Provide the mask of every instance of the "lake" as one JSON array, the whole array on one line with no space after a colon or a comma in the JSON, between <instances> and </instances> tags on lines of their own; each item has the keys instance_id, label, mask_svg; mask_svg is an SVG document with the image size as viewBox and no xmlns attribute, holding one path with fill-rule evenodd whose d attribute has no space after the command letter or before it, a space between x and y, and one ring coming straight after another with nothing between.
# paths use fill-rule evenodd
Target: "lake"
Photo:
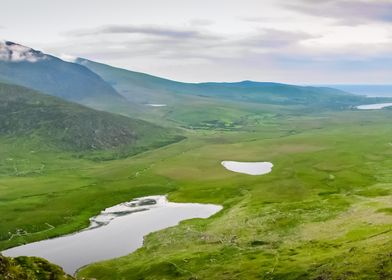
<instances>
[{"instance_id":1,"label":"lake","mask_svg":"<svg viewBox=\"0 0 392 280\"><path fill-rule=\"evenodd\" d=\"M52 239L45 240L16 247L3 251L3 255L12 257L23 256L36 256L44 258L60 266L69 274L73 274L81 267L96 262L126 255L143 246L143 237L152 232L177 225L181 221L194 218L207 218L221 210L223 206L210 204L184 203L177 203L169 202L165 196L150 196L140 198L108 208L103 211L97 216L90 219L90 227L82 231L72 234Z\"/></svg>"},{"instance_id":2,"label":"lake","mask_svg":"<svg viewBox=\"0 0 392 280\"><path fill-rule=\"evenodd\" d=\"M221 163L226 169L234 172L246 174L251 175L263 175L271 172L272 170L273 164L269 162L247 162L227 161L222 161Z\"/></svg>"},{"instance_id":3,"label":"lake","mask_svg":"<svg viewBox=\"0 0 392 280\"><path fill-rule=\"evenodd\" d=\"M165 107L168 105L166 104L146 104L146 106L155 107Z\"/></svg>"}]
</instances>

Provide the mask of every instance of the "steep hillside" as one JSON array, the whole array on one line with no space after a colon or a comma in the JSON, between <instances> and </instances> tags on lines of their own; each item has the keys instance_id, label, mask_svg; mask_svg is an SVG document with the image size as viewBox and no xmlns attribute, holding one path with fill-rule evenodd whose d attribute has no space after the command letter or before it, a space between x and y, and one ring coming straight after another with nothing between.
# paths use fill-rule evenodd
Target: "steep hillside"
<instances>
[{"instance_id":1,"label":"steep hillside","mask_svg":"<svg viewBox=\"0 0 392 280\"><path fill-rule=\"evenodd\" d=\"M23 87L0 83L0 137L39 139L47 145L65 150L83 152L105 150L121 150L125 153L129 154L152 147L159 146L177 139L171 131L146 122L91 109L77 104L64 101L58 98L45 95Z\"/></svg>"},{"instance_id":2,"label":"steep hillside","mask_svg":"<svg viewBox=\"0 0 392 280\"><path fill-rule=\"evenodd\" d=\"M121 100L123 99L113 88L100 77L85 67L74 63L66 62L58 58L12 42L0 42L0 81L4 81L28 87L42 92L47 94L56 96L73 101L82 102L91 99L98 99Z\"/></svg>"},{"instance_id":3,"label":"steep hillside","mask_svg":"<svg viewBox=\"0 0 392 280\"><path fill-rule=\"evenodd\" d=\"M151 103L159 103L178 102L177 98L184 98L184 95L180 95L177 93L184 93L180 90L187 90L191 89L193 85L178 82L153 76L148 74L122 69L80 58L77 58L76 62L88 68L102 77L106 81L112 85L117 91L129 100L133 102L142 104Z\"/></svg>"}]
</instances>

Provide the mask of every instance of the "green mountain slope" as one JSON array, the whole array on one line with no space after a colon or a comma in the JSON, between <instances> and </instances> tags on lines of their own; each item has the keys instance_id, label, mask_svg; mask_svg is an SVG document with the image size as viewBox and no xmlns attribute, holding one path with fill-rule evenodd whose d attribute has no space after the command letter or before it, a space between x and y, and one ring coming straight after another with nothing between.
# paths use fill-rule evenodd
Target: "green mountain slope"
<instances>
[{"instance_id":1,"label":"green mountain slope","mask_svg":"<svg viewBox=\"0 0 392 280\"><path fill-rule=\"evenodd\" d=\"M162 103L179 102L177 98L187 98L181 93L185 93L181 90L192 88L192 84L187 84L157 77L144 73L136 72L114 67L104 64L80 58L77 58L76 62L88 68L99 75L116 89L129 100L133 102L142 104L151 103Z\"/></svg>"},{"instance_id":2,"label":"green mountain slope","mask_svg":"<svg viewBox=\"0 0 392 280\"><path fill-rule=\"evenodd\" d=\"M77 104L64 101L58 98L45 95L23 87L0 83L0 137L15 138L19 139L28 137L31 141L34 139L47 145L64 150L80 152L87 152L105 150L120 151L125 154L130 154L176 140L177 138L172 131L146 122L91 109Z\"/></svg>"},{"instance_id":3,"label":"green mountain slope","mask_svg":"<svg viewBox=\"0 0 392 280\"><path fill-rule=\"evenodd\" d=\"M90 99L105 99L122 100L123 98L108 84L100 77L85 67L74 63L66 62L60 59L26 47L7 41L5 42L0 42L0 81L3 81L28 87L42 92L51 95L57 96L68 100L80 102Z\"/></svg>"}]
</instances>

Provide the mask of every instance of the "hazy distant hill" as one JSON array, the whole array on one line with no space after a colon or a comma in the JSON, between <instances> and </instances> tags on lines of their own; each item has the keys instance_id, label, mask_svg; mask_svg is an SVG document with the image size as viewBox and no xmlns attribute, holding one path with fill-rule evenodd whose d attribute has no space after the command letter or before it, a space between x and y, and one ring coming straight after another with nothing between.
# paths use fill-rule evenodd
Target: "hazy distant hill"
<instances>
[{"instance_id":1,"label":"hazy distant hill","mask_svg":"<svg viewBox=\"0 0 392 280\"><path fill-rule=\"evenodd\" d=\"M0 83L0 136L13 137L20 139L27 136L30 140L39 138L41 142L64 150L79 151L88 151L107 150L123 148L125 153L129 153L161 145L178 139L171 131L146 122L92 109L54 97L50 96L19 86Z\"/></svg>"},{"instance_id":2,"label":"hazy distant hill","mask_svg":"<svg viewBox=\"0 0 392 280\"><path fill-rule=\"evenodd\" d=\"M4 81L38 90L44 93L60 97L68 100L80 102L90 99L122 99L122 97L107 83L95 73L84 67L78 64L67 62L55 57L15 43L6 41L7 42L0 42L0 81Z\"/></svg>"},{"instance_id":3,"label":"hazy distant hill","mask_svg":"<svg viewBox=\"0 0 392 280\"><path fill-rule=\"evenodd\" d=\"M80 58L76 62L87 67L98 74L115 88L130 101L140 103L163 103L186 96L195 96L230 100L246 102L252 102L283 105L288 104L293 104L334 107L348 106L354 104L362 102L363 98L345 92L334 88L322 87L300 86L266 82L259 82L247 81L231 83L184 83L161 78L146 74L122 69Z\"/></svg>"}]
</instances>

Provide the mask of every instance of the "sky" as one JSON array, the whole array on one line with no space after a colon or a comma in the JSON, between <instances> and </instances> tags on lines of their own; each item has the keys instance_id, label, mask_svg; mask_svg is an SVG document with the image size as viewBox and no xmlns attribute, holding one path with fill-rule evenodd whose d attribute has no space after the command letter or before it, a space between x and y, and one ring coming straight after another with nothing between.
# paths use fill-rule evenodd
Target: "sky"
<instances>
[{"instance_id":1,"label":"sky","mask_svg":"<svg viewBox=\"0 0 392 280\"><path fill-rule=\"evenodd\" d=\"M109 0L0 0L0 39L16 42L68 60L81 57L127 69L186 82L255 80L302 84L383 84L392 82L392 0Z\"/></svg>"}]
</instances>

